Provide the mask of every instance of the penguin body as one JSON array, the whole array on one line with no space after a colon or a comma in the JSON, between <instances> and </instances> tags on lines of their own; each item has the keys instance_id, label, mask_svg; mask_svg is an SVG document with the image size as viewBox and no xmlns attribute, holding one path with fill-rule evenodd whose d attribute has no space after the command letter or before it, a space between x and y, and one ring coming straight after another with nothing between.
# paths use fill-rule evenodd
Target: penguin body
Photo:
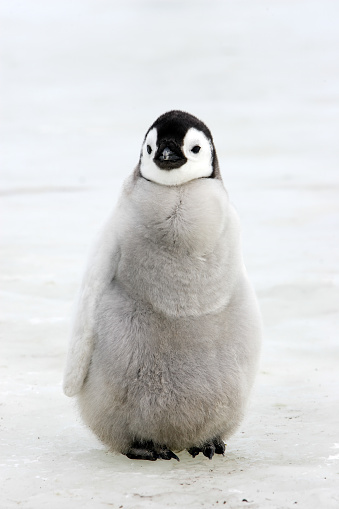
<instances>
[{"instance_id":1,"label":"penguin body","mask_svg":"<svg viewBox=\"0 0 339 509\"><path fill-rule=\"evenodd\" d=\"M65 394L71 396L76 394L83 419L102 441L113 450L138 459L177 458L173 451L187 450L194 456L200 452L211 458L214 453L224 454L225 447L223 441L233 433L241 421L256 372L260 341L260 320L255 296L247 277L241 254L238 218L229 201L221 179L212 138L207 128L196 117L175 110L160 117L146 134L139 163L133 175L127 179L115 211L107 223L94 249L82 286L69 353L64 385Z\"/></svg>"}]
</instances>

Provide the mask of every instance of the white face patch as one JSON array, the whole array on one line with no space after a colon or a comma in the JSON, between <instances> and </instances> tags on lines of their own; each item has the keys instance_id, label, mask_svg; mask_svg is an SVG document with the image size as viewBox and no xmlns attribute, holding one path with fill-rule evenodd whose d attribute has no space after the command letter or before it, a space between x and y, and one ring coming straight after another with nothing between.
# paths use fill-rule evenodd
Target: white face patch
<instances>
[{"instance_id":1,"label":"white face patch","mask_svg":"<svg viewBox=\"0 0 339 509\"><path fill-rule=\"evenodd\" d=\"M204 177L208 177L213 173L212 158L212 146L210 142L203 132L191 127L187 132L183 141L183 145L181 148L187 160L185 164L178 168L170 170L165 170L158 167L153 159L158 148L157 141L157 129L153 128L148 134L142 148L140 168L141 175L148 180L164 185L173 186L177 186L198 178Z\"/></svg>"}]
</instances>

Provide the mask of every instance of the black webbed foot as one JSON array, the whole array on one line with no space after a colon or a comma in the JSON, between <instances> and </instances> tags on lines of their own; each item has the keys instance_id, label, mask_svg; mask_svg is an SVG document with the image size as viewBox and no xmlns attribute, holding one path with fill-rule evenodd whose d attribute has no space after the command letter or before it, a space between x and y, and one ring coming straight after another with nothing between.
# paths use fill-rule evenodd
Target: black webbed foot
<instances>
[{"instance_id":1,"label":"black webbed foot","mask_svg":"<svg viewBox=\"0 0 339 509\"><path fill-rule=\"evenodd\" d=\"M177 455L175 454L170 450L165 447L161 448L157 451L159 458L167 460L174 459L175 459L178 461L180 461Z\"/></svg>"},{"instance_id":2,"label":"black webbed foot","mask_svg":"<svg viewBox=\"0 0 339 509\"><path fill-rule=\"evenodd\" d=\"M154 448L154 444L149 441L135 441L125 455L131 459L141 459L145 460L154 461L159 458Z\"/></svg>"},{"instance_id":3,"label":"black webbed foot","mask_svg":"<svg viewBox=\"0 0 339 509\"><path fill-rule=\"evenodd\" d=\"M156 445L151 441L135 441L125 455L131 459L140 459L145 460L154 461L158 459L164 459L166 460L175 459L179 462L179 458L170 450L166 446L162 446Z\"/></svg>"},{"instance_id":4,"label":"black webbed foot","mask_svg":"<svg viewBox=\"0 0 339 509\"><path fill-rule=\"evenodd\" d=\"M199 454L201 452L202 452L204 456L208 457L211 460L215 453L216 454L220 454L224 455L225 451L225 444L219 437L208 441L200 447L193 447L189 449L188 448L189 455L190 453L193 457L193 458Z\"/></svg>"},{"instance_id":5,"label":"black webbed foot","mask_svg":"<svg viewBox=\"0 0 339 509\"><path fill-rule=\"evenodd\" d=\"M215 454L218 454L225 455L226 446L224 442L224 441L219 438L215 439L214 438L213 444L214 442L215 450Z\"/></svg>"},{"instance_id":6,"label":"black webbed foot","mask_svg":"<svg viewBox=\"0 0 339 509\"><path fill-rule=\"evenodd\" d=\"M201 449L196 447L192 447L192 448L186 450L190 453L188 454L191 454L193 458L198 455L201 451Z\"/></svg>"}]
</instances>

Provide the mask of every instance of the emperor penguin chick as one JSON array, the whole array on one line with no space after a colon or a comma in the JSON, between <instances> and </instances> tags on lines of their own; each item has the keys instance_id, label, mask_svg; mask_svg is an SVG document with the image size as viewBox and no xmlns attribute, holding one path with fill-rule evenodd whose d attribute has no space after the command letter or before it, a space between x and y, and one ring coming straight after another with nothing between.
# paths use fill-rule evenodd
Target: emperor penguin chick
<instances>
[{"instance_id":1,"label":"emperor penguin chick","mask_svg":"<svg viewBox=\"0 0 339 509\"><path fill-rule=\"evenodd\" d=\"M115 211L106 224L93 250L81 288L69 351L64 381L64 392L70 397L76 395L83 420L111 450L124 454L130 458L151 460L177 458L173 451L187 450L193 457L201 452L210 459L215 454L225 454L224 442L235 430L242 419L256 371L260 346L260 318L255 296L247 276L241 253L239 220L223 186L212 136L208 128L194 116L181 111L170 111L159 117L146 133L137 167L125 183Z\"/></svg>"}]
</instances>

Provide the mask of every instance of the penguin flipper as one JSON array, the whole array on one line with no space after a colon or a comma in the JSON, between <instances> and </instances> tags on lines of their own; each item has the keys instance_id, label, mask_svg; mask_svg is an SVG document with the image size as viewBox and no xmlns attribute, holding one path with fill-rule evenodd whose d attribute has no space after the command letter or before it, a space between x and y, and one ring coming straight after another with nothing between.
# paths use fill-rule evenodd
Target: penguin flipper
<instances>
[{"instance_id":1,"label":"penguin flipper","mask_svg":"<svg viewBox=\"0 0 339 509\"><path fill-rule=\"evenodd\" d=\"M115 276L120 256L120 252L117 239L114 215L107 223L99 237L94 247L83 281L78 302L72 334L70 342L63 385L64 393L70 397L76 395L81 389L87 374L91 359L94 347L97 305L106 289L111 283Z\"/></svg>"},{"instance_id":2,"label":"penguin flipper","mask_svg":"<svg viewBox=\"0 0 339 509\"><path fill-rule=\"evenodd\" d=\"M89 335L82 337L78 335L72 337L71 343L68 354L67 364L64 376L64 381L63 388L65 395L71 397L77 394L81 389L87 374L92 355L94 342L93 340L93 336Z\"/></svg>"}]
</instances>

